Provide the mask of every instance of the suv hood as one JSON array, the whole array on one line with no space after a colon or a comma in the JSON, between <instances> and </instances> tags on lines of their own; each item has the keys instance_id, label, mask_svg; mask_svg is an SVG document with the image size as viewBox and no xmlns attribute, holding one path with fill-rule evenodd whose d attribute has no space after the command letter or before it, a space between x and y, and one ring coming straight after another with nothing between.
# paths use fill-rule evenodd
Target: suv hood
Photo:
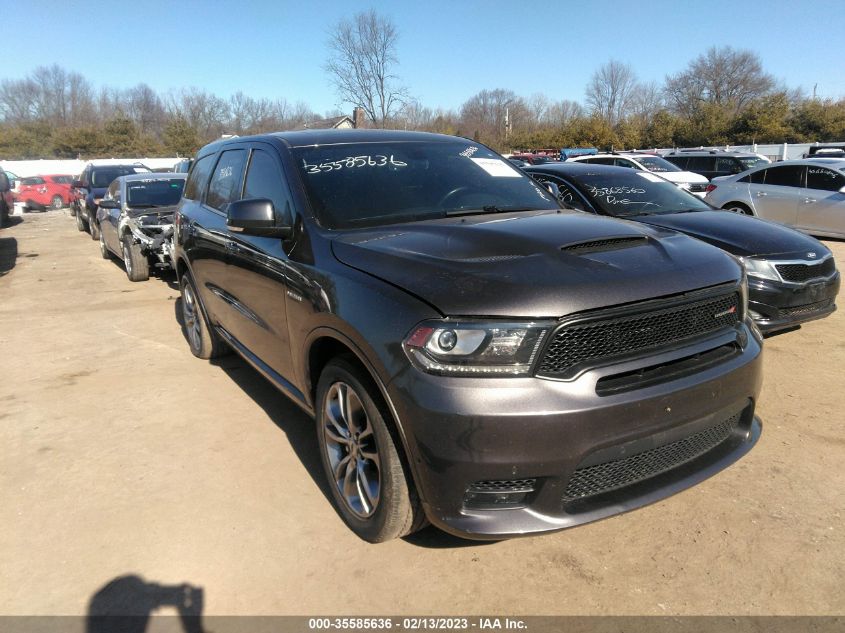
<instances>
[{"instance_id":1,"label":"suv hood","mask_svg":"<svg viewBox=\"0 0 845 633\"><path fill-rule=\"evenodd\" d=\"M739 264L719 250L686 236L636 223L587 215L579 212L540 212L519 214L472 216L395 225L345 234L332 241L332 250L339 261L414 294L446 315L537 318L561 316L585 310L672 295L727 282L736 282L742 274ZM609 248L584 246L598 241L610 241Z\"/></svg>"},{"instance_id":2,"label":"suv hood","mask_svg":"<svg viewBox=\"0 0 845 633\"><path fill-rule=\"evenodd\" d=\"M818 252L825 249L816 239L777 223L727 211L700 211L696 212L660 215L640 216L638 220L649 225L679 231L712 244L737 256L766 255L800 255L802 259L810 251Z\"/></svg>"},{"instance_id":3,"label":"suv hood","mask_svg":"<svg viewBox=\"0 0 845 633\"><path fill-rule=\"evenodd\" d=\"M692 172L686 171L674 172L668 171L666 172L648 172L659 176L671 182L678 184L690 183L699 184L708 183L709 181L706 177Z\"/></svg>"}]
</instances>

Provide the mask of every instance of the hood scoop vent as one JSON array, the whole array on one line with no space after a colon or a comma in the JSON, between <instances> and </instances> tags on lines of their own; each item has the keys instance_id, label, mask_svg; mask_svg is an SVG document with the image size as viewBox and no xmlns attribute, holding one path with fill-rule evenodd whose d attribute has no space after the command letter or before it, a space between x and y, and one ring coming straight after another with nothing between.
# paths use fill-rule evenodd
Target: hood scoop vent
<instances>
[{"instance_id":1,"label":"hood scoop vent","mask_svg":"<svg viewBox=\"0 0 845 633\"><path fill-rule=\"evenodd\" d=\"M630 237L608 238L600 240L595 240L566 245L561 247L562 251L578 254L584 254L617 250L647 244L648 238L641 236L636 237Z\"/></svg>"}]
</instances>

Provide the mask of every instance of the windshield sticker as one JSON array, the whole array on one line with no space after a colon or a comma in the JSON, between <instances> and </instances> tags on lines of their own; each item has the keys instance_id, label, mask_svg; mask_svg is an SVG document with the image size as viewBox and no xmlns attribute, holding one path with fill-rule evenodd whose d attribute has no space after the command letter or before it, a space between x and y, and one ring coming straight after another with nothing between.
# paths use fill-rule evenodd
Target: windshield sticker
<instances>
[{"instance_id":1,"label":"windshield sticker","mask_svg":"<svg viewBox=\"0 0 845 633\"><path fill-rule=\"evenodd\" d=\"M344 169L351 169L367 167L406 167L407 163L395 159L393 155L388 156L382 155L362 155L360 156L351 156L335 161L324 162L317 165L313 165L303 161L303 165L307 174L316 174Z\"/></svg>"},{"instance_id":2,"label":"windshield sticker","mask_svg":"<svg viewBox=\"0 0 845 633\"><path fill-rule=\"evenodd\" d=\"M642 177L652 182L660 182L664 180L661 177L653 175L654 174L648 172L638 171L637 174Z\"/></svg>"},{"instance_id":3,"label":"windshield sticker","mask_svg":"<svg viewBox=\"0 0 845 633\"><path fill-rule=\"evenodd\" d=\"M466 157L470 157L478 151L478 147L476 147L472 146L461 152L460 151L460 155Z\"/></svg>"},{"instance_id":4,"label":"windshield sticker","mask_svg":"<svg viewBox=\"0 0 845 633\"><path fill-rule=\"evenodd\" d=\"M502 160L490 158L470 158L474 163L480 167L490 175L494 177L499 177L518 178L522 176L517 170L510 167Z\"/></svg>"},{"instance_id":5,"label":"windshield sticker","mask_svg":"<svg viewBox=\"0 0 845 633\"><path fill-rule=\"evenodd\" d=\"M589 190L590 194L594 197L603 197L607 203L613 205L623 205L636 204L661 206L651 202L639 200L632 200L626 197L616 197L621 196L644 194L647 190L638 188L625 186L599 187L592 186Z\"/></svg>"}]
</instances>

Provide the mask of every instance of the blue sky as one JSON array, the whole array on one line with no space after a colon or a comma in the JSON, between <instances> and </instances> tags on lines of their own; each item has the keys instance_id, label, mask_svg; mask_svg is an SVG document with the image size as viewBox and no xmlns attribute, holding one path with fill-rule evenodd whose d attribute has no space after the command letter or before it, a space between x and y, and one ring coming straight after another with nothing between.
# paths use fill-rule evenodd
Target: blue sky
<instances>
[{"instance_id":1,"label":"blue sky","mask_svg":"<svg viewBox=\"0 0 845 633\"><path fill-rule=\"evenodd\" d=\"M766 70L792 89L800 86L810 95L816 83L819 97L845 98L845 68L836 44L845 28L845 8L841 1L725 0L690 1L618 0L515 2L470 0L356 3L347 1L268 0L159 2L155 0L128 1L0 0L4 29L1 78L22 78L39 65L57 64L83 74L96 86L127 88L143 81L161 93L193 85L225 98L240 90L254 97L282 97L291 102L303 101L320 114L338 106L324 69L329 31L339 19L370 7L392 19L400 31L398 73L413 95L428 107L456 108L483 88L507 88L526 98L541 92L553 100L568 99L583 103L585 87L595 69L613 58L630 64L640 80L662 82L666 75L678 72L709 47L729 45L758 53Z\"/></svg>"}]
</instances>

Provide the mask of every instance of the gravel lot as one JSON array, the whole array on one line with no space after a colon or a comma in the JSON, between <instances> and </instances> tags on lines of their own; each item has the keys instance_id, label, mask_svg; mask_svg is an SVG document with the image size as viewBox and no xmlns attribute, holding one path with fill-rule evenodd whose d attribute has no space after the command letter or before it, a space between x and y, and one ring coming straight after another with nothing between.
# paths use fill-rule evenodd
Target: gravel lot
<instances>
[{"instance_id":1,"label":"gravel lot","mask_svg":"<svg viewBox=\"0 0 845 633\"><path fill-rule=\"evenodd\" d=\"M22 222L0 232L0 272L0 298L0 566L0 614L86 614L108 601L130 604L139 596L172 595L184 582L203 591L203 614L842 614L845 610L845 486L843 412L845 408L845 316L843 312L766 341L764 389L758 412L764 423L762 440L744 460L697 487L636 512L551 535L486 544L463 541L430 529L409 538L375 546L359 541L336 516L324 487L311 421L236 356L211 364L192 357L176 319L178 292L171 278L131 284L118 263L100 259L97 244L78 231L67 210L26 215ZM828 240L842 270L845 266L845 242Z\"/></svg>"}]
</instances>

